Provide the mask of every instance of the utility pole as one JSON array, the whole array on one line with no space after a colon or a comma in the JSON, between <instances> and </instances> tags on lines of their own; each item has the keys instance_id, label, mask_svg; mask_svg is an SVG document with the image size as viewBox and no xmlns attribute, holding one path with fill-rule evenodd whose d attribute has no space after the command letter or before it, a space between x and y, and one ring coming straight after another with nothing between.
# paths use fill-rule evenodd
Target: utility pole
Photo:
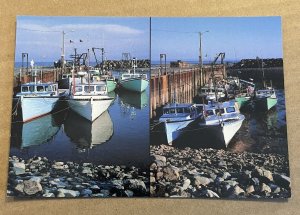
<instances>
[{"instance_id":1,"label":"utility pole","mask_svg":"<svg viewBox=\"0 0 300 215\"><path fill-rule=\"evenodd\" d=\"M200 77L200 85L201 87L204 82L203 77L203 64L202 49L202 35L205 33L209 32L208 30L203 32L198 32L199 34L199 41L200 39L199 43L200 41L199 46L199 61Z\"/></svg>"}]
</instances>

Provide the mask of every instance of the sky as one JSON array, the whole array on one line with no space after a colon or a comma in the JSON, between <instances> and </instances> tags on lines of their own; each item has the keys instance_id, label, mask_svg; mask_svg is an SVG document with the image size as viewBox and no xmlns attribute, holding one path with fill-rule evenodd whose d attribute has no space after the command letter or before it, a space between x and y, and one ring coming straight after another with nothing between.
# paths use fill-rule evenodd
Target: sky
<instances>
[{"instance_id":1,"label":"sky","mask_svg":"<svg viewBox=\"0 0 300 215\"><path fill-rule=\"evenodd\" d=\"M221 52L225 52L225 60L235 60L260 57L261 58L283 58L282 47L281 17L231 17L201 18L166 18L152 17L151 22L151 61L159 61L159 53L167 54L167 60L179 60L198 61L199 57L199 32L209 31L202 34L202 45L203 61L210 61L214 59L216 55Z\"/></svg>"},{"instance_id":2,"label":"sky","mask_svg":"<svg viewBox=\"0 0 300 215\"><path fill-rule=\"evenodd\" d=\"M283 58L282 47L281 18L279 17L205 17L191 18L184 17L178 18L167 18L151 17L151 61L159 61L159 54L163 53L167 55L167 60L175 60L198 61L199 57L199 32L207 32L202 35L202 52L204 61L211 61L219 52L225 52L226 55L225 60L236 60L248 58ZM32 58L35 62L51 62L60 59L62 48L62 31L68 32L65 35L65 53L66 59L69 59L69 55L74 53L74 48L77 48L78 53L86 52L93 47L101 48L104 47L106 59L120 60L122 57L122 53L127 52L138 59L150 59L150 20L146 17L52 17L27 16L17 16L16 57L16 62L21 62L21 53L25 52L29 54L29 62ZM95 61L93 54L90 53L91 61ZM98 57L100 60L100 53L98 50ZM70 40L75 41L70 44Z\"/></svg>"},{"instance_id":3,"label":"sky","mask_svg":"<svg viewBox=\"0 0 300 215\"><path fill-rule=\"evenodd\" d=\"M118 60L122 59L122 53L131 53L131 56L140 59L149 59L150 53L150 31L149 18L144 18L100 17L52 17L30 16L19 16L17 19L15 61L20 62L22 58L22 53L28 53L30 62L32 58L36 62L53 62L60 59L62 51L62 31L66 32L64 41L65 47L65 53L66 59L70 59L69 56L74 53L74 48L77 48L77 53L83 53L92 48L105 48L105 57L108 59ZM92 62L95 62L94 54L90 51L90 58ZM100 50L97 50L97 58L101 60Z\"/></svg>"}]
</instances>

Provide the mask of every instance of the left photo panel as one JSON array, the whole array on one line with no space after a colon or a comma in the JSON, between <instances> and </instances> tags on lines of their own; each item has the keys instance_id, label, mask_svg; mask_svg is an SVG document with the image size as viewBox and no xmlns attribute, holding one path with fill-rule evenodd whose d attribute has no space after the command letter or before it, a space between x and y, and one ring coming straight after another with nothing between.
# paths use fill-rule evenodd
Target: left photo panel
<instances>
[{"instance_id":1,"label":"left photo panel","mask_svg":"<svg viewBox=\"0 0 300 215\"><path fill-rule=\"evenodd\" d=\"M100 17L52 17L18 16L16 20L16 37L14 81L12 104L11 138L7 187L7 196L16 197L34 197L38 198L49 197L149 197L149 89L150 67L150 18Z\"/></svg>"}]
</instances>

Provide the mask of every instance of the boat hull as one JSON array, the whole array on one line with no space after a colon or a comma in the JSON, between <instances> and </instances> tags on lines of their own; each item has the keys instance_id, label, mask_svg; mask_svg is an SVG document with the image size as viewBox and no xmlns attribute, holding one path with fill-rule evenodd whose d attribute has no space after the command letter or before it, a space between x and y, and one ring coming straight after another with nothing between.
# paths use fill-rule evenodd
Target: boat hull
<instances>
[{"instance_id":1,"label":"boat hull","mask_svg":"<svg viewBox=\"0 0 300 215\"><path fill-rule=\"evenodd\" d=\"M277 98L265 97L267 98L262 98L256 99L255 104L255 108L258 110L267 111L276 106L277 102Z\"/></svg>"},{"instance_id":2,"label":"boat hull","mask_svg":"<svg viewBox=\"0 0 300 215\"><path fill-rule=\"evenodd\" d=\"M192 119L188 119L190 120L178 121L168 121L164 122L165 126L165 131L167 139L168 144L171 145L172 145L174 140L175 140L181 135L183 130L194 120Z\"/></svg>"},{"instance_id":3,"label":"boat hull","mask_svg":"<svg viewBox=\"0 0 300 215\"><path fill-rule=\"evenodd\" d=\"M106 80L107 90L107 92L111 92L115 90L117 83L113 80Z\"/></svg>"},{"instance_id":4,"label":"boat hull","mask_svg":"<svg viewBox=\"0 0 300 215\"><path fill-rule=\"evenodd\" d=\"M45 115L51 112L54 108L56 103L59 99L59 97L27 97L21 96L20 99L21 99L22 119L23 122L27 122Z\"/></svg>"},{"instance_id":5,"label":"boat hull","mask_svg":"<svg viewBox=\"0 0 300 215\"><path fill-rule=\"evenodd\" d=\"M240 114L238 118L238 119L230 121L226 121L222 124L218 124L206 125L201 123L199 127L197 128L198 132L197 133L197 137L199 137L201 143L210 147L219 148L225 148L227 147L234 136L238 131L240 129L245 118L244 115ZM215 143L215 145L211 147L211 142Z\"/></svg>"},{"instance_id":6,"label":"boat hull","mask_svg":"<svg viewBox=\"0 0 300 215\"><path fill-rule=\"evenodd\" d=\"M245 108L249 103L250 102L250 98L245 96L239 96L241 97L236 97L235 100L237 103L239 107L239 109Z\"/></svg>"},{"instance_id":7,"label":"boat hull","mask_svg":"<svg viewBox=\"0 0 300 215\"><path fill-rule=\"evenodd\" d=\"M112 102L113 98L108 97L106 98L72 98L68 100L69 107L75 112L77 113L86 119L90 121L93 121L99 117L102 113L106 111Z\"/></svg>"},{"instance_id":8,"label":"boat hull","mask_svg":"<svg viewBox=\"0 0 300 215\"><path fill-rule=\"evenodd\" d=\"M139 78L129 78L131 79L120 80L120 84L124 89L136 92L141 92L145 91L148 86L149 82L148 80Z\"/></svg>"}]
</instances>

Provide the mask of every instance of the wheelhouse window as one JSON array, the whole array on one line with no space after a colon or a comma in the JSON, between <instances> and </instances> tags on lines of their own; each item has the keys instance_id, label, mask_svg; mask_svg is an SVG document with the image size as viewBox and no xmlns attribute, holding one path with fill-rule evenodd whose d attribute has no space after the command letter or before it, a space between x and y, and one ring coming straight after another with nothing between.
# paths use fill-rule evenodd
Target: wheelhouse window
<instances>
[{"instance_id":1,"label":"wheelhouse window","mask_svg":"<svg viewBox=\"0 0 300 215\"><path fill-rule=\"evenodd\" d=\"M28 86L23 86L21 89L22 92L28 92L29 91Z\"/></svg>"},{"instance_id":2,"label":"wheelhouse window","mask_svg":"<svg viewBox=\"0 0 300 215\"><path fill-rule=\"evenodd\" d=\"M217 109L215 110L216 114L220 114L218 115L224 114L225 110L224 112L224 109Z\"/></svg>"},{"instance_id":3,"label":"wheelhouse window","mask_svg":"<svg viewBox=\"0 0 300 215\"><path fill-rule=\"evenodd\" d=\"M100 85L96 86L96 91L98 92L102 91L106 91L106 86L98 86Z\"/></svg>"},{"instance_id":4,"label":"wheelhouse window","mask_svg":"<svg viewBox=\"0 0 300 215\"><path fill-rule=\"evenodd\" d=\"M174 114L175 112L175 108L168 108L164 109L164 114Z\"/></svg>"},{"instance_id":5,"label":"wheelhouse window","mask_svg":"<svg viewBox=\"0 0 300 215\"><path fill-rule=\"evenodd\" d=\"M34 92L34 86L29 86L29 90L30 92Z\"/></svg>"},{"instance_id":6,"label":"wheelhouse window","mask_svg":"<svg viewBox=\"0 0 300 215\"><path fill-rule=\"evenodd\" d=\"M228 107L227 109L226 107L226 112L229 113L235 112L235 108L233 107Z\"/></svg>"},{"instance_id":7,"label":"wheelhouse window","mask_svg":"<svg viewBox=\"0 0 300 215\"><path fill-rule=\"evenodd\" d=\"M197 106L196 109L198 113L201 113L203 110L203 106Z\"/></svg>"},{"instance_id":8,"label":"wheelhouse window","mask_svg":"<svg viewBox=\"0 0 300 215\"><path fill-rule=\"evenodd\" d=\"M214 114L213 110L207 110L206 113L208 116L214 115Z\"/></svg>"},{"instance_id":9,"label":"wheelhouse window","mask_svg":"<svg viewBox=\"0 0 300 215\"><path fill-rule=\"evenodd\" d=\"M93 92L94 90L94 86L84 86L84 91L87 92Z\"/></svg>"},{"instance_id":10,"label":"wheelhouse window","mask_svg":"<svg viewBox=\"0 0 300 215\"><path fill-rule=\"evenodd\" d=\"M75 92L82 92L82 86L76 86L75 88Z\"/></svg>"},{"instance_id":11,"label":"wheelhouse window","mask_svg":"<svg viewBox=\"0 0 300 215\"><path fill-rule=\"evenodd\" d=\"M177 113L184 113L184 108L176 108Z\"/></svg>"},{"instance_id":12,"label":"wheelhouse window","mask_svg":"<svg viewBox=\"0 0 300 215\"><path fill-rule=\"evenodd\" d=\"M191 109L189 108L184 108L184 112L186 113L190 113L191 111Z\"/></svg>"},{"instance_id":13,"label":"wheelhouse window","mask_svg":"<svg viewBox=\"0 0 300 215\"><path fill-rule=\"evenodd\" d=\"M42 86L36 86L37 90L37 92L44 92L44 87Z\"/></svg>"}]
</instances>

